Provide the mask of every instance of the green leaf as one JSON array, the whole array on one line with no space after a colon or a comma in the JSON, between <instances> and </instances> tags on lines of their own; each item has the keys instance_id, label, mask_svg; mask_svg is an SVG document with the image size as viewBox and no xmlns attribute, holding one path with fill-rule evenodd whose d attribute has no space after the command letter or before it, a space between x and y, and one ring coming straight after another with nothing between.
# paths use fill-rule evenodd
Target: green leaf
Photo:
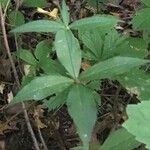
<instances>
[{"instance_id":1,"label":"green leaf","mask_svg":"<svg viewBox=\"0 0 150 150\"><path fill-rule=\"evenodd\" d=\"M104 49L104 52L103 57L106 58L109 56L111 57L112 56L122 56L127 57L142 58L142 59L146 56L148 51L147 50L147 45L145 41L141 38L137 38L129 37L128 38L123 36L117 36L119 37L115 40L117 41L111 42L111 44L112 48L105 51ZM107 43L105 40L105 44L107 45ZM106 47L107 49L107 46Z\"/></svg>"},{"instance_id":2,"label":"green leaf","mask_svg":"<svg viewBox=\"0 0 150 150\"><path fill-rule=\"evenodd\" d=\"M107 29L107 31L103 31L105 30L103 29L95 28L97 29L89 30L80 30L80 37L83 42L89 49L90 50L84 49L88 55L87 50L91 56L91 57L94 56L95 61L105 60L106 59L116 56L136 57L140 58L144 58L145 55L146 57L147 51L147 45L145 41L141 38L130 38L126 36L123 36L120 34L115 30L111 28Z\"/></svg>"},{"instance_id":3,"label":"green leaf","mask_svg":"<svg viewBox=\"0 0 150 150\"><path fill-rule=\"evenodd\" d=\"M124 128L120 128L122 129L119 129L116 131L110 134L102 146L101 146L99 150L134 150L132 149L137 148L140 144L140 143L136 141L134 136L126 131Z\"/></svg>"},{"instance_id":4,"label":"green leaf","mask_svg":"<svg viewBox=\"0 0 150 150\"><path fill-rule=\"evenodd\" d=\"M117 75L122 74L129 71L133 68L141 65L150 61L147 60L139 59L140 58L124 57L114 57L109 59L98 63L91 67L85 71L81 73L80 78L82 80L89 80L102 79L107 78L111 79L113 77Z\"/></svg>"},{"instance_id":5,"label":"green leaf","mask_svg":"<svg viewBox=\"0 0 150 150\"><path fill-rule=\"evenodd\" d=\"M102 54L103 40L100 32L99 31L101 30L94 29L92 30L88 30L80 31L80 37L82 41L85 45L86 47L90 49L91 53L93 53L96 58L99 59L100 59L100 58Z\"/></svg>"},{"instance_id":6,"label":"green leaf","mask_svg":"<svg viewBox=\"0 0 150 150\"><path fill-rule=\"evenodd\" d=\"M31 65L36 66L37 62L32 53L30 52L28 52L30 51L25 49L22 49L18 50L16 54L17 56L18 57L27 63Z\"/></svg>"},{"instance_id":7,"label":"green leaf","mask_svg":"<svg viewBox=\"0 0 150 150\"><path fill-rule=\"evenodd\" d=\"M143 33L143 38L148 46L149 42L150 44L150 30L144 30Z\"/></svg>"},{"instance_id":8,"label":"green leaf","mask_svg":"<svg viewBox=\"0 0 150 150\"><path fill-rule=\"evenodd\" d=\"M93 128L94 125L97 117L97 110L95 101L93 97L93 91L81 85L74 85L70 91L68 96L67 103L69 113L73 119L77 127L77 131L83 143L84 150L88 150L89 148L89 141L90 141ZM87 118L88 115L88 120Z\"/></svg>"},{"instance_id":9,"label":"green leaf","mask_svg":"<svg viewBox=\"0 0 150 150\"><path fill-rule=\"evenodd\" d=\"M137 12L132 21L133 27L134 29L139 30L149 30L150 23L149 19L150 21L150 8L145 8Z\"/></svg>"},{"instance_id":10,"label":"green leaf","mask_svg":"<svg viewBox=\"0 0 150 150\"><path fill-rule=\"evenodd\" d=\"M59 93L58 92L58 96L57 94L56 97L52 99L51 98L47 101L48 100L44 100L44 106L48 107L48 109L49 111L57 109L65 104L66 101L68 96L69 88L68 88L63 91Z\"/></svg>"},{"instance_id":11,"label":"green leaf","mask_svg":"<svg viewBox=\"0 0 150 150\"><path fill-rule=\"evenodd\" d=\"M44 40L40 42L36 45L36 48L35 53L34 53L37 59L39 59L39 61L48 57L48 55L50 52L51 50L52 52L52 48L50 44L47 40Z\"/></svg>"},{"instance_id":12,"label":"green leaf","mask_svg":"<svg viewBox=\"0 0 150 150\"><path fill-rule=\"evenodd\" d=\"M76 39L70 30L62 30L57 32L55 40L55 46L57 55L59 60L69 73L73 78L77 78L79 73L81 62L81 52L78 40Z\"/></svg>"},{"instance_id":13,"label":"green leaf","mask_svg":"<svg viewBox=\"0 0 150 150\"><path fill-rule=\"evenodd\" d=\"M44 20L36 20L38 21L33 21L22 25L12 30L11 32L21 33L30 32L54 32L54 33L62 29L65 29L65 25L64 27L63 25L59 23L54 21Z\"/></svg>"},{"instance_id":14,"label":"green leaf","mask_svg":"<svg viewBox=\"0 0 150 150\"><path fill-rule=\"evenodd\" d=\"M86 85L91 89L98 91L100 90L101 82L98 80L93 80L95 81L91 81L91 82Z\"/></svg>"},{"instance_id":15,"label":"green leaf","mask_svg":"<svg viewBox=\"0 0 150 150\"><path fill-rule=\"evenodd\" d=\"M45 0L24 0L23 3L25 6L30 7L46 7L47 3L47 1Z\"/></svg>"},{"instance_id":16,"label":"green leaf","mask_svg":"<svg viewBox=\"0 0 150 150\"><path fill-rule=\"evenodd\" d=\"M24 14L23 16L22 12L18 11L11 11L8 15L9 22L11 26L11 28L13 28L21 25L25 23Z\"/></svg>"},{"instance_id":17,"label":"green leaf","mask_svg":"<svg viewBox=\"0 0 150 150\"><path fill-rule=\"evenodd\" d=\"M21 85L24 86L28 84L34 79L34 75L28 74L30 75L27 75L23 76L22 80Z\"/></svg>"},{"instance_id":18,"label":"green leaf","mask_svg":"<svg viewBox=\"0 0 150 150\"><path fill-rule=\"evenodd\" d=\"M118 52L119 55L129 57L144 58L147 54L147 45L145 41L141 38L133 38L131 37L127 39L126 42L128 43L121 45L123 46L119 46L116 50L116 54Z\"/></svg>"},{"instance_id":19,"label":"green leaf","mask_svg":"<svg viewBox=\"0 0 150 150\"><path fill-rule=\"evenodd\" d=\"M149 7L150 7L150 1L148 0L141 0L143 3Z\"/></svg>"},{"instance_id":20,"label":"green leaf","mask_svg":"<svg viewBox=\"0 0 150 150\"><path fill-rule=\"evenodd\" d=\"M125 74L115 78L116 79L127 89L130 94L136 94L138 98L142 101L143 100L149 100L150 96L150 74L138 69L133 69L133 70Z\"/></svg>"},{"instance_id":21,"label":"green leaf","mask_svg":"<svg viewBox=\"0 0 150 150\"><path fill-rule=\"evenodd\" d=\"M112 26L112 27L116 25L118 21L119 20L115 17L107 15L102 15L100 16L96 16L84 18L76 21L71 24L70 27L72 29L78 30L79 29L84 28L86 29L100 27L104 27L106 28Z\"/></svg>"},{"instance_id":22,"label":"green leaf","mask_svg":"<svg viewBox=\"0 0 150 150\"><path fill-rule=\"evenodd\" d=\"M70 17L68 11L69 9L67 5L66 4L65 0L62 0L62 4L61 15L63 19L63 23L64 22L66 26L68 26L70 19Z\"/></svg>"},{"instance_id":23,"label":"green leaf","mask_svg":"<svg viewBox=\"0 0 150 150\"><path fill-rule=\"evenodd\" d=\"M101 106L101 98L100 94L94 91L93 93L95 102L96 102L97 106Z\"/></svg>"},{"instance_id":24,"label":"green leaf","mask_svg":"<svg viewBox=\"0 0 150 150\"><path fill-rule=\"evenodd\" d=\"M40 66L42 70L43 68L43 71L47 74L52 75L57 74L66 75L66 71L64 67L63 69L63 66L54 60L53 60L49 58L44 58L46 59L42 59L39 63L39 67Z\"/></svg>"},{"instance_id":25,"label":"green leaf","mask_svg":"<svg viewBox=\"0 0 150 150\"><path fill-rule=\"evenodd\" d=\"M28 84L21 89L18 93L14 99L14 102L18 102L30 100L39 100L44 98L54 93L60 92L69 86L73 83L73 80L70 79L66 77L57 75L48 75L46 76L38 77L33 80Z\"/></svg>"},{"instance_id":26,"label":"green leaf","mask_svg":"<svg viewBox=\"0 0 150 150\"><path fill-rule=\"evenodd\" d=\"M126 44L127 42L126 43L126 38L125 36L121 36L121 34L119 34L116 30L112 29L105 35L103 50L102 56L104 59L109 58L115 56L115 55L120 49L121 46Z\"/></svg>"},{"instance_id":27,"label":"green leaf","mask_svg":"<svg viewBox=\"0 0 150 150\"><path fill-rule=\"evenodd\" d=\"M130 133L135 136L136 140L137 140L145 144L146 144L146 148L150 149L150 116L149 118L150 110L150 100L148 101L143 101L140 103L136 105L137 104L128 105L127 108L127 113L129 118L123 125L123 127L127 129L129 133Z\"/></svg>"}]
</instances>

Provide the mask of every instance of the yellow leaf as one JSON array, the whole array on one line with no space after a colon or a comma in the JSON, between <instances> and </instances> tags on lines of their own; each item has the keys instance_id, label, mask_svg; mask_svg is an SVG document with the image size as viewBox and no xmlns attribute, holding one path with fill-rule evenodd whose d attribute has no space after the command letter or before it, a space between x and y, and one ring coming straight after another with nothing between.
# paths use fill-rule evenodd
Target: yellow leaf
<instances>
[{"instance_id":1,"label":"yellow leaf","mask_svg":"<svg viewBox=\"0 0 150 150\"><path fill-rule=\"evenodd\" d=\"M58 10L59 9L55 8L51 11L47 11L41 8L37 8L37 12L48 15L49 17L54 19L55 21L58 17Z\"/></svg>"},{"instance_id":2,"label":"yellow leaf","mask_svg":"<svg viewBox=\"0 0 150 150\"><path fill-rule=\"evenodd\" d=\"M49 12L44 10L44 9L38 7L37 10L37 12L45 14L49 13Z\"/></svg>"},{"instance_id":3,"label":"yellow leaf","mask_svg":"<svg viewBox=\"0 0 150 150\"><path fill-rule=\"evenodd\" d=\"M24 72L26 76L29 75L31 69L31 65L24 65Z\"/></svg>"},{"instance_id":4,"label":"yellow leaf","mask_svg":"<svg viewBox=\"0 0 150 150\"><path fill-rule=\"evenodd\" d=\"M41 107L37 107L34 111L34 115L33 116L35 120L37 126L40 130L41 129L48 127L43 123L42 122L40 119L41 111Z\"/></svg>"},{"instance_id":5,"label":"yellow leaf","mask_svg":"<svg viewBox=\"0 0 150 150\"><path fill-rule=\"evenodd\" d=\"M43 124L39 118L36 118L35 120L38 127L38 128L42 129L47 127L44 123Z\"/></svg>"},{"instance_id":6,"label":"yellow leaf","mask_svg":"<svg viewBox=\"0 0 150 150\"><path fill-rule=\"evenodd\" d=\"M58 10L59 9L55 8L50 12L47 14L54 19L57 19L58 17Z\"/></svg>"}]
</instances>

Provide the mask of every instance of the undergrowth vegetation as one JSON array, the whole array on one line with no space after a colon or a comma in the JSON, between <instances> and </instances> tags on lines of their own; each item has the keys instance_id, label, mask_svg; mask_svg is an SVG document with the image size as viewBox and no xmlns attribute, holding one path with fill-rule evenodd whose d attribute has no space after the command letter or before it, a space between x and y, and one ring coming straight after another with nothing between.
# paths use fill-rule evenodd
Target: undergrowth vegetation
<instances>
[{"instance_id":1,"label":"undergrowth vegetation","mask_svg":"<svg viewBox=\"0 0 150 150\"><path fill-rule=\"evenodd\" d=\"M150 111L150 75L148 71L149 61L147 58L150 39L150 0L141 0L145 7L141 10L137 11L132 21L134 30L142 31L143 35L142 37L132 37L125 33L120 33L116 30L116 26L123 21L114 16L101 14L90 17L88 17L74 21L70 19L69 9L64 0L62 0L62 4L59 9L60 15L58 15L58 9L56 8L52 11L47 11L40 8L37 9L38 12L47 15L46 19L38 20L26 23L21 12L17 11L17 12L12 11L8 16L13 25L12 27L11 34L15 34L18 38L22 33L33 32L42 33L40 32L53 33L54 39L51 43L46 39L39 42L36 46L32 53L27 49L19 48L15 55L23 60L27 64L25 67L25 75L22 80L22 87L15 97L11 104L32 100L37 101L41 101L43 105L51 111L66 105L69 113L75 124L77 132L83 144L73 149L89 150L92 133L96 122L99 109L101 105L101 96L98 94L101 89L100 85L103 79L119 82L131 95L136 95L140 102L137 104L129 104L127 107L127 113L129 118L124 122L120 128L108 136L103 145L99 145L98 150L131 150L137 147L142 143L146 144L146 148L150 149L150 127L149 125L150 119L149 115ZM34 5L34 7L42 7L44 1L40 1L37 3L25 0L25 5ZM13 18L15 12L17 18ZM2 5L5 5L3 1Z\"/></svg>"}]
</instances>

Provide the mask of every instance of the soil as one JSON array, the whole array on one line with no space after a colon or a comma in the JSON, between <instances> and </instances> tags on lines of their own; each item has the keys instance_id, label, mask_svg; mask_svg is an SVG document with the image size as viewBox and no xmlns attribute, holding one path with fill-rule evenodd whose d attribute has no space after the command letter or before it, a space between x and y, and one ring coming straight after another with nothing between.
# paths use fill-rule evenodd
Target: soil
<instances>
[{"instance_id":1,"label":"soil","mask_svg":"<svg viewBox=\"0 0 150 150\"><path fill-rule=\"evenodd\" d=\"M10 62L6 53L3 43L3 39L0 38L1 42L0 61L0 80L5 86L3 91L0 95L0 150L35 150L32 139L28 131L25 119L23 114L22 109L20 104L13 106L8 107L8 103L11 98L12 92L15 96L18 90L13 74ZM49 150L68 150L72 148L81 144L81 142L79 138L74 124L67 111L67 107L65 105L57 111L49 111L41 105L41 102L31 102L26 104L27 109L31 124L33 128L41 150L44 149L39 135L39 129ZM97 92L102 96L102 102L98 116L97 122L92 136L92 144L102 144L111 132L119 128L123 122L127 119L126 108L127 104L134 104L139 102L135 95L129 95L125 89L118 83L107 80L104 80L101 86L102 90ZM103 12L119 16L123 20L125 21L121 26L120 32L129 32L131 36L140 36L140 33L133 31L131 26L130 21L136 10L143 6L136 0L126 0L120 1L119 6L117 1L110 0L109 4L103 7ZM87 16L91 16L96 12L91 8L87 7L86 3L82 0L68 0L68 3L70 10L72 20L76 20ZM39 39L41 40L47 38L53 40L53 35L25 34L22 37L23 44L22 45L24 48L29 47L35 47ZM27 20L34 20L39 19L44 17L36 13L33 9L25 8L20 5L19 10L23 12ZM9 46L10 46L12 54L16 51L15 41L14 37L8 33ZM17 63L19 62L14 56L13 58L16 63L17 71L21 81L22 75L22 62ZM57 1L49 2L50 8L54 8ZM142 144L141 146L135 150L146 150ZM7 31L9 33L9 27L6 23ZM15 6L14 1L11 2L14 3L14 8Z\"/></svg>"}]
</instances>

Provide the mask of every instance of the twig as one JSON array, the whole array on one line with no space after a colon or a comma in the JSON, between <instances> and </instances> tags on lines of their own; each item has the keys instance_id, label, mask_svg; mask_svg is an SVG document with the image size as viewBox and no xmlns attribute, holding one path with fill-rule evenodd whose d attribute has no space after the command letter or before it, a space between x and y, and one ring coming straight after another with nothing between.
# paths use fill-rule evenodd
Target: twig
<instances>
[{"instance_id":1,"label":"twig","mask_svg":"<svg viewBox=\"0 0 150 150\"><path fill-rule=\"evenodd\" d=\"M114 119L114 130L116 127L117 122L118 123L117 115L118 109L118 102L119 94L121 90L121 86L118 86L114 99L113 107Z\"/></svg>"},{"instance_id":2,"label":"twig","mask_svg":"<svg viewBox=\"0 0 150 150\"><path fill-rule=\"evenodd\" d=\"M10 3L10 0L8 0L5 7L4 11L3 16L6 16L7 10Z\"/></svg>"},{"instance_id":3,"label":"twig","mask_svg":"<svg viewBox=\"0 0 150 150\"><path fill-rule=\"evenodd\" d=\"M37 128L39 135L39 136L44 148L44 150L48 150L48 149L45 142L40 129L38 126L38 130Z\"/></svg>"},{"instance_id":4,"label":"twig","mask_svg":"<svg viewBox=\"0 0 150 150\"><path fill-rule=\"evenodd\" d=\"M4 40L5 47L10 61L13 71L14 75L18 88L20 88L20 84L18 75L16 70L15 65L12 58L9 46L6 32L5 23L5 17L2 11L2 8L0 3L0 14L1 24L2 32ZM28 129L31 135L32 139L34 143L34 145L36 149L36 150L40 150L37 140L34 133L31 125L30 122L27 112L26 107L25 109L25 105L22 101L21 105L22 103L22 107L23 109L24 115Z\"/></svg>"}]
</instances>

